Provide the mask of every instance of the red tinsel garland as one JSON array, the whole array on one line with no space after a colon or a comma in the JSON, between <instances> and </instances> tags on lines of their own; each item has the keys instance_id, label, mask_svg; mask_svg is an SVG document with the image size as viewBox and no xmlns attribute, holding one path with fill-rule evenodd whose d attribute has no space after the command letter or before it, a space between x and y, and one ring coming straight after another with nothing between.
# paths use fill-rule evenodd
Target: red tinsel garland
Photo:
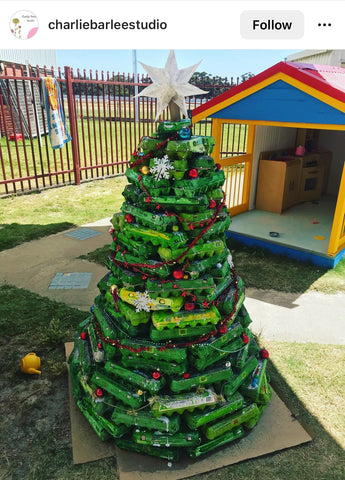
<instances>
[{"instance_id":1,"label":"red tinsel garland","mask_svg":"<svg viewBox=\"0 0 345 480\"><path fill-rule=\"evenodd\" d=\"M193 241L189 245L185 252L183 252L180 256L175 259L166 261L158 262L152 265L143 263L133 263L129 264L128 262L124 261L123 262L115 259L112 251L111 259L115 264L119 266L132 267L137 267L146 268L154 270L162 267L165 265L171 265L176 263L183 259L193 247L197 244L200 239L213 225L216 222L218 214L222 208L226 205L224 201L225 195L224 193L223 200L218 206L213 216L209 221L207 225ZM124 257L124 252L122 252L122 253Z\"/></svg>"},{"instance_id":2,"label":"red tinsel garland","mask_svg":"<svg viewBox=\"0 0 345 480\"><path fill-rule=\"evenodd\" d=\"M139 153L135 151L132 156L139 159L137 159L137 160L132 163L130 163L129 168L133 168L134 167L142 164L144 160L148 158L152 158L154 154L154 152L149 152L148 154L140 156L140 158L138 158L138 154ZM165 145L170 141L178 137L178 132L170 137L156 145L155 150L158 150ZM156 140L154 137L146 136L146 138L151 138L155 140ZM140 146L140 143L143 137L141 137L139 144ZM190 126L186 127L190 129Z\"/></svg>"},{"instance_id":3,"label":"red tinsel garland","mask_svg":"<svg viewBox=\"0 0 345 480\"><path fill-rule=\"evenodd\" d=\"M194 240L190 244L184 253L175 259L163 262L158 262L154 265L142 263L129 263L127 260L123 261L116 260L114 252L111 252L110 257L113 263L118 266L128 268L147 277L155 278L154 276L141 271L138 267L142 268L146 268L154 270L165 265L175 264L184 258L188 253L198 242L202 237L213 225L217 220L219 212L226 206L225 201L225 194L223 191L223 198L216 209L213 216L208 220L200 223L206 223L206 226ZM170 342L156 349L162 352L168 348L184 348L205 342L219 333L221 329L229 323L237 309L238 295L238 284L236 274L233 268L231 270L235 283L235 289L233 307L232 312L221 321L218 329L213 330L209 333L201 336L190 342L185 342L177 344ZM117 340L108 338L103 335L99 324L95 317L95 323L98 334L102 341L108 343L121 349L126 349L134 353L138 353L150 350L150 347L145 347L135 348L122 344ZM134 162L129 165L130 168L141 165L146 158L152 158L155 152L153 152L143 155ZM164 209L159 203L156 202L156 209L162 209L167 216L175 216L181 222L188 221L175 213ZM147 195L145 201L150 202L152 197L149 192L143 184L141 175L138 176L141 188ZM178 136L178 134L177 133L156 145L155 150L159 149ZM115 289L112 293L114 301L115 309L118 311L116 304L118 297L117 292ZM133 156L138 158L138 153L134 152ZM125 249L122 254L125 259ZM162 283L170 281L161 280ZM193 227L192 221L190 226ZM187 292L183 290L183 294Z\"/></svg>"},{"instance_id":4,"label":"red tinsel garland","mask_svg":"<svg viewBox=\"0 0 345 480\"><path fill-rule=\"evenodd\" d=\"M169 348L184 348L188 347L205 342L219 333L221 333L220 330L229 323L235 313L237 309L238 295L238 283L236 279L237 278L234 269L231 269L233 275L235 279L235 289L233 307L231 313L226 317L221 322L218 329L213 330L206 335L201 336L191 342L175 343L170 342L161 347L156 348L159 351L164 351ZM144 347L134 348L128 345L122 343L117 340L106 337L103 334L99 324L95 316L94 318L95 324L97 332L102 341L117 347L121 349L126 349L134 353L138 353L150 350L150 347Z\"/></svg>"}]
</instances>

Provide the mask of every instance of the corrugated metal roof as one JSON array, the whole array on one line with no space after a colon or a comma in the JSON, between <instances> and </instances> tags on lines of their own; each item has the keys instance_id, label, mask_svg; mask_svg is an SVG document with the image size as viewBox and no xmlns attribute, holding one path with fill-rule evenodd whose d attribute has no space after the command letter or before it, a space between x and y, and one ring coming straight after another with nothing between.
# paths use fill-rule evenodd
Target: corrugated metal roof
<instances>
[{"instance_id":1,"label":"corrugated metal roof","mask_svg":"<svg viewBox=\"0 0 345 480\"><path fill-rule=\"evenodd\" d=\"M45 66L48 68L52 67L57 68L56 50L48 49L35 50L13 49L0 49L0 60L6 62L12 63L16 63L26 65L27 62L33 66L37 65L41 67Z\"/></svg>"},{"instance_id":2,"label":"corrugated metal roof","mask_svg":"<svg viewBox=\"0 0 345 480\"><path fill-rule=\"evenodd\" d=\"M320 80L324 81L330 85L344 92L345 92L345 68L337 67L338 66L321 65L304 63L294 62L285 62L290 66L295 68L302 72L307 73L311 75Z\"/></svg>"}]
</instances>

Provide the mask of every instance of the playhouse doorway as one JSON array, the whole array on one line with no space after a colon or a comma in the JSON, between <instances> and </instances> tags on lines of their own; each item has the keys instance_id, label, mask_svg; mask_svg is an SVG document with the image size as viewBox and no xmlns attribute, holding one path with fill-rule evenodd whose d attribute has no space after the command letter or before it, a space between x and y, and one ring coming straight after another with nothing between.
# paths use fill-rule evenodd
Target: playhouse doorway
<instances>
[{"instance_id":1,"label":"playhouse doorway","mask_svg":"<svg viewBox=\"0 0 345 480\"><path fill-rule=\"evenodd\" d=\"M275 252L327 266L334 266L341 257L345 247L345 172L343 152L345 151L345 131L320 131L321 147L301 159L294 157L295 145L281 150L254 152L253 170L251 191L254 204L250 205L252 209L237 215L232 214L232 223L229 230L230 236L250 245L259 245ZM279 196L284 180L284 174L287 191L283 196ZM286 128L286 133L280 132L281 137L292 135L292 129ZM260 140L255 143L265 149ZM278 133L272 129L269 135ZM257 133L263 133L258 126ZM330 145L331 151L325 149Z\"/></svg>"}]
</instances>

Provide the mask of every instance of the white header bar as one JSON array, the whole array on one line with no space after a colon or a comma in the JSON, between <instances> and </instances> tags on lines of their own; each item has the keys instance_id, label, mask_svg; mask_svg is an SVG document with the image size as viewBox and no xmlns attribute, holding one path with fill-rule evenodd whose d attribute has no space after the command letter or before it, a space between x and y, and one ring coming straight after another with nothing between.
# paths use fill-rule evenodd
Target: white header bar
<instances>
[{"instance_id":1,"label":"white header bar","mask_svg":"<svg viewBox=\"0 0 345 480\"><path fill-rule=\"evenodd\" d=\"M213 49L340 49L345 48L344 25L342 11L344 2L334 1L301 1L297 2L285 1L240 1L220 0L198 2L194 0L174 1L82 1L17 1L0 1L0 49L157 49L184 49L188 48ZM299 35L287 35L287 27L274 28L285 22L283 18L292 20L291 31L298 31ZM258 18L245 16L243 12L258 12ZM244 18L248 25L243 25Z\"/></svg>"}]
</instances>

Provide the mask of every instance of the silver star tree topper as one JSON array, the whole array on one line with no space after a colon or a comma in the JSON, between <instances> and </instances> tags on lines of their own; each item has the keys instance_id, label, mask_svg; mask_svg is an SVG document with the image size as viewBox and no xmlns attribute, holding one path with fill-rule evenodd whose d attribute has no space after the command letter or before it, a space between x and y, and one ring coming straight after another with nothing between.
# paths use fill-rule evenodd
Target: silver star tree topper
<instances>
[{"instance_id":1,"label":"silver star tree topper","mask_svg":"<svg viewBox=\"0 0 345 480\"><path fill-rule=\"evenodd\" d=\"M156 122L160 115L169 104L171 120L175 121L180 119L180 112L187 117L188 115L185 100L186 96L198 95L208 93L195 86L188 83L193 74L201 62L189 67L179 70L177 64L174 51L171 49L164 68L153 67L139 62L154 82L137 95L140 96L147 96L157 98L157 112L155 120Z\"/></svg>"}]
</instances>

